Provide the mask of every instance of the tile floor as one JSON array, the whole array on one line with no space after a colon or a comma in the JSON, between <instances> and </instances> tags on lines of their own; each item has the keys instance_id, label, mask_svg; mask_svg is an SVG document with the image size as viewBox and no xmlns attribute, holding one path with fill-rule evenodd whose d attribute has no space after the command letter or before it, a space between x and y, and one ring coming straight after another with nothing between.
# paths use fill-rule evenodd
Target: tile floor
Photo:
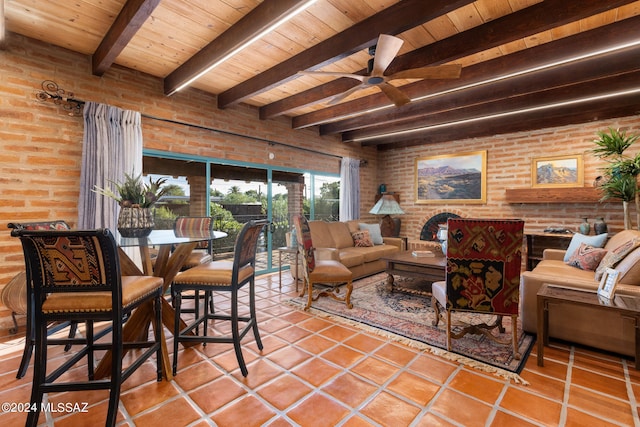
<instances>
[{"instance_id":1,"label":"tile floor","mask_svg":"<svg viewBox=\"0 0 640 427\"><path fill-rule=\"evenodd\" d=\"M243 348L249 371L248 378L241 377L231 345L220 344L181 350L178 374L172 382L155 382L154 362L148 362L125 382L121 396L118 425L144 426L351 426L640 426L637 400L640 395L640 376L631 361L596 352L555 344L545 351L545 368L536 366L535 348L520 376L531 384L521 385L367 333L294 309L283 303L295 293L292 281L286 273L281 293L278 288L278 274L258 277L257 292L261 335L265 349L259 354L251 336L246 337ZM102 425L106 412L106 391L79 392L48 395L49 402L71 404L70 409L80 409L79 404L88 403L88 412L57 412L39 416L41 425L72 426ZM0 346L0 403L28 402L31 376L17 380L15 374L20 358L21 344ZM0 426L24 426L25 413L0 413ZM218 309L224 304L215 299ZM171 334L167 333L171 350Z\"/></svg>"}]
</instances>

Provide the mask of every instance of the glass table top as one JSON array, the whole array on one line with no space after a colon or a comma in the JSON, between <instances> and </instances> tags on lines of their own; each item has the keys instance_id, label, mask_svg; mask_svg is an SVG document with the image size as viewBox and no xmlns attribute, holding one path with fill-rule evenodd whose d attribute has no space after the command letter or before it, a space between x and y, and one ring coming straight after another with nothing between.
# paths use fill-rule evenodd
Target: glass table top
<instances>
[{"instance_id":1,"label":"glass table top","mask_svg":"<svg viewBox=\"0 0 640 427\"><path fill-rule=\"evenodd\" d=\"M211 233L199 233L177 234L174 230L153 230L147 237L120 237L119 241L120 247L129 247L145 245L149 246L175 244L217 239L227 237L227 233L219 231L211 231Z\"/></svg>"}]
</instances>

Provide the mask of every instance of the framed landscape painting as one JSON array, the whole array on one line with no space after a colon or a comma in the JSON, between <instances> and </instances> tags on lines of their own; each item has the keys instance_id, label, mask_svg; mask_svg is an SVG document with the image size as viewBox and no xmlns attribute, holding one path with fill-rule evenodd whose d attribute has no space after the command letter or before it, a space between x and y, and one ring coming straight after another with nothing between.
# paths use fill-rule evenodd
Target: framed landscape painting
<instances>
[{"instance_id":1,"label":"framed landscape painting","mask_svg":"<svg viewBox=\"0 0 640 427\"><path fill-rule=\"evenodd\" d=\"M486 150L446 155L442 155L418 158L415 162L415 175L416 203L420 204L471 203L486 203Z\"/></svg>"},{"instance_id":2,"label":"framed landscape painting","mask_svg":"<svg viewBox=\"0 0 640 427\"><path fill-rule=\"evenodd\" d=\"M583 160L582 155L568 155L566 156L561 156L537 158L532 159L532 187L546 188L555 187L582 187L584 178Z\"/></svg>"}]
</instances>

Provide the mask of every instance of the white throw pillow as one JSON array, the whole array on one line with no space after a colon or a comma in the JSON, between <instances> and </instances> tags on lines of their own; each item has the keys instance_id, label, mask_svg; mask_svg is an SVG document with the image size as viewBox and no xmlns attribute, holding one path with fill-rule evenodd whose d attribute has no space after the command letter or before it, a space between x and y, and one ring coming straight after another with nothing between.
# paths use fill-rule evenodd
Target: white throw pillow
<instances>
[{"instance_id":1,"label":"white throw pillow","mask_svg":"<svg viewBox=\"0 0 640 427\"><path fill-rule=\"evenodd\" d=\"M368 230L372 241L374 245L380 245L384 243L381 233L380 224L371 224L359 223L359 228L362 230Z\"/></svg>"},{"instance_id":2,"label":"white throw pillow","mask_svg":"<svg viewBox=\"0 0 640 427\"><path fill-rule=\"evenodd\" d=\"M607 233L600 234L595 236L587 236L576 232L573 236L564 256L564 262L568 262L571 257L579 248L582 243L584 243L595 248L601 248L605 245L608 235Z\"/></svg>"}]
</instances>

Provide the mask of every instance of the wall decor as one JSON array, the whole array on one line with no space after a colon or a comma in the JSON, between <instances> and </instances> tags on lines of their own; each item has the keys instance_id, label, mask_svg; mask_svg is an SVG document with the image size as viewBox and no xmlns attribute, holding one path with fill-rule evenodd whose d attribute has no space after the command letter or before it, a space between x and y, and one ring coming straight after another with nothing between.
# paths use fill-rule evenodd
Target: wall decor
<instances>
[{"instance_id":1,"label":"wall decor","mask_svg":"<svg viewBox=\"0 0 640 427\"><path fill-rule=\"evenodd\" d=\"M415 178L416 204L428 204L473 203L477 204L486 203L486 151L469 152L417 158L415 162Z\"/></svg>"},{"instance_id":2,"label":"wall decor","mask_svg":"<svg viewBox=\"0 0 640 427\"><path fill-rule=\"evenodd\" d=\"M546 188L555 187L582 187L584 178L583 158L581 154L573 155L536 158L532 159L532 187Z\"/></svg>"}]
</instances>

